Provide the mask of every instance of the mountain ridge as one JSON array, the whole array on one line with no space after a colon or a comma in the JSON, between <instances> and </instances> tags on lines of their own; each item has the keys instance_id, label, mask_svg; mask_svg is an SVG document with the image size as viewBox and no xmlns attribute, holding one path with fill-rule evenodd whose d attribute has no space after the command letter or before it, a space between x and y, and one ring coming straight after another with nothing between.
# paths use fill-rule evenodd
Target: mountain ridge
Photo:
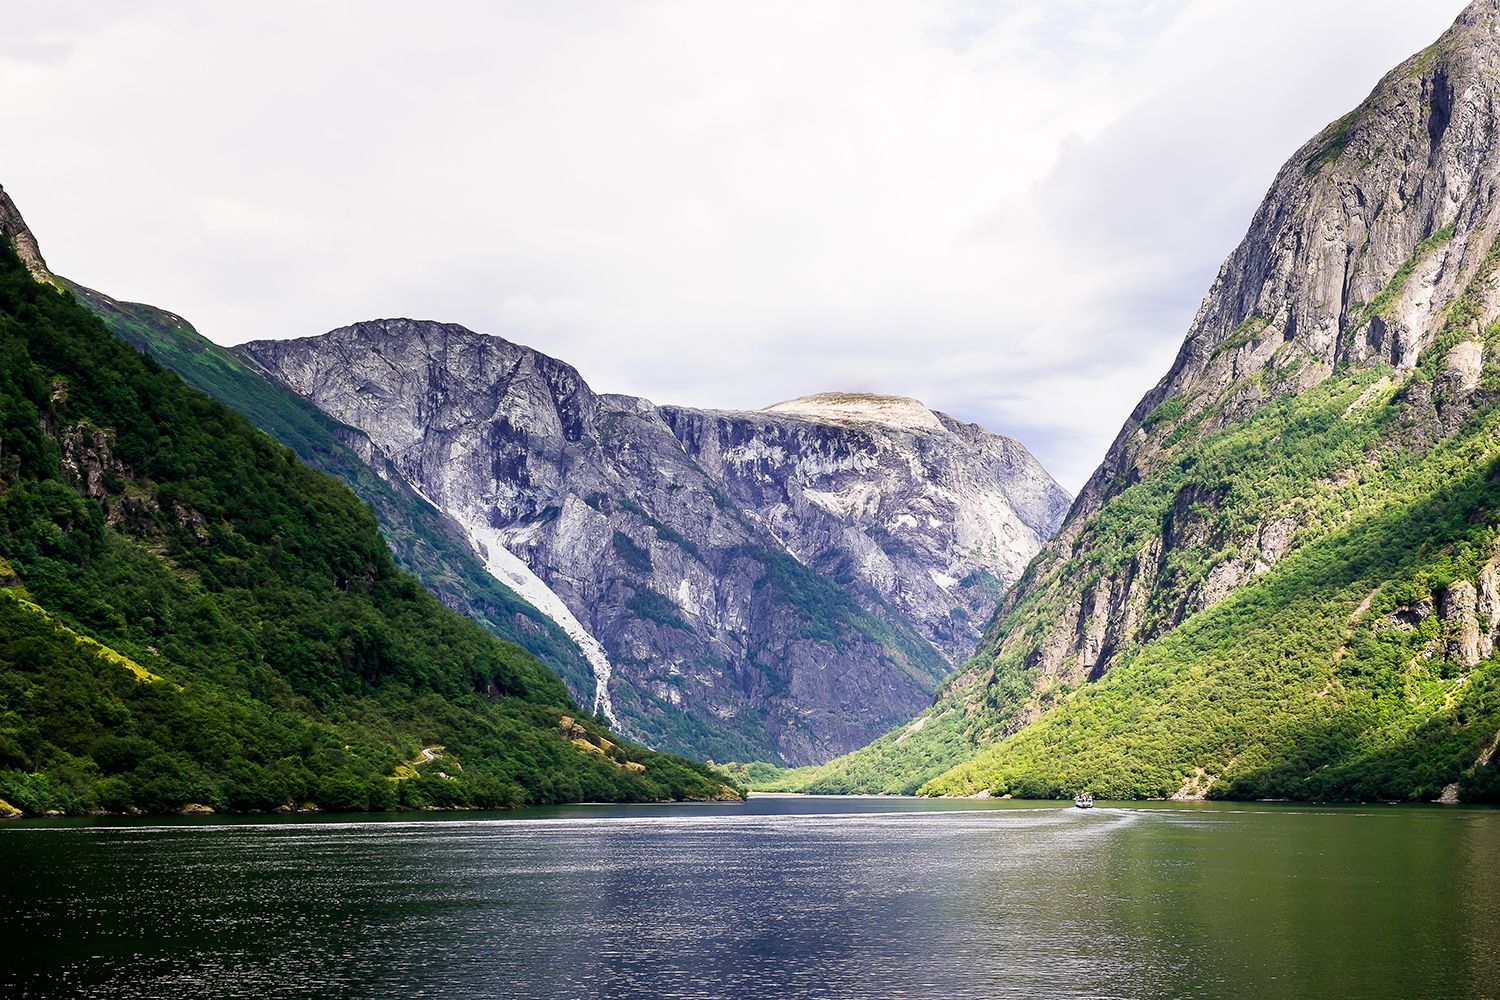
<instances>
[{"instance_id":1,"label":"mountain ridge","mask_svg":"<svg viewBox=\"0 0 1500 1000\"><path fill-rule=\"evenodd\" d=\"M0 185L0 240L10 246L30 275L37 281L52 283L53 277L43 258L37 241L9 194Z\"/></svg>"},{"instance_id":2,"label":"mountain ridge","mask_svg":"<svg viewBox=\"0 0 1500 1000\"><path fill-rule=\"evenodd\" d=\"M1120 797L1479 798L1495 795L1496 779L1484 751L1497 732L1490 582L1496 531L1494 464L1500 245L1499 42L1495 0L1480 0L1436 42L1386 74L1357 109L1311 137L1280 169L1241 243L1222 265L1169 371L1139 402L1059 530L1004 598L975 657L914 722L825 769L768 779L793 788L1061 796L1083 787Z\"/></svg>"},{"instance_id":3,"label":"mountain ridge","mask_svg":"<svg viewBox=\"0 0 1500 1000\"><path fill-rule=\"evenodd\" d=\"M369 509L339 482L309 467L239 415L116 337L51 274L29 267L6 240L0 241L0 657L0 814L242 812L513 806L528 802L730 797L739 794L700 764L619 741L575 706L561 681L522 648L499 640L448 608L396 567Z\"/></svg>"},{"instance_id":4,"label":"mountain ridge","mask_svg":"<svg viewBox=\"0 0 1500 1000\"><path fill-rule=\"evenodd\" d=\"M118 337L147 353L197 388L242 413L309 464L340 479L374 509L399 566L415 574L446 605L469 616L498 637L527 648L567 682L576 693L588 690L591 668L573 642L548 618L487 572L468 546L465 532L381 464L369 440L353 428L338 424L275 381L270 376L199 334L184 317L150 305L120 301L64 278L57 278Z\"/></svg>"},{"instance_id":5,"label":"mountain ridge","mask_svg":"<svg viewBox=\"0 0 1500 1000\"><path fill-rule=\"evenodd\" d=\"M389 461L496 553L513 551L626 666L612 671L633 730L653 738L704 739L672 727L706 725L729 739L720 746L689 743L719 760L763 755L805 761L855 746L924 702L956 652L978 638L978 627L950 613L981 615L1061 515L1065 497L1017 442L932 415L918 432L863 422L850 428L767 411L703 411L593 391L572 366L517 344L447 324L395 319L355 324L319 337L253 342L235 348L336 419L369 433ZM999 482L1005 477L1041 485L1020 489L1014 502L1043 533L1016 517ZM989 518L959 511L958 492L978 497ZM957 478L946 488L923 478L950 465Z\"/></svg>"}]
</instances>

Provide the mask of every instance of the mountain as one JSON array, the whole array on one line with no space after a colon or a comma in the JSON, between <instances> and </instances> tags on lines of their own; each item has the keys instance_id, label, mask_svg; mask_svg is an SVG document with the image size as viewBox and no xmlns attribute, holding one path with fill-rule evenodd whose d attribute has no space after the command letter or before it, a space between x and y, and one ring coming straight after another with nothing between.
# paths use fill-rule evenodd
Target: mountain
<instances>
[{"instance_id":1,"label":"mountain","mask_svg":"<svg viewBox=\"0 0 1500 1000\"><path fill-rule=\"evenodd\" d=\"M309 468L247 421L116 338L49 274L9 196L0 194L0 448L0 814L109 811L333 809L516 804L587 799L647 800L736 794L701 765L625 743L579 711L558 679L522 648L495 638L440 603L394 563L369 509L338 481Z\"/></svg>"},{"instance_id":2,"label":"mountain","mask_svg":"<svg viewBox=\"0 0 1500 1000\"><path fill-rule=\"evenodd\" d=\"M492 572L567 628L595 664L597 710L651 744L717 758L813 763L856 748L925 705L957 654L976 643L985 614L1060 520L1068 499L1021 445L903 399L846 394L810 397L751 413L660 407L639 398L595 393L571 366L522 346L452 325L385 319L344 328L319 337L249 343L234 351L373 443L373 455L467 530Z\"/></svg>"},{"instance_id":3,"label":"mountain","mask_svg":"<svg viewBox=\"0 0 1500 1000\"><path fill-rule=\"evenodd\" d=\"M10 247L29 275L39 282L52 283L54 279L42 256L36 239L9 195L0 186L0 243Z\"/></svg>"},{"instance_id":4,"label":"mountain","mask_svg":"<svg viewBox=\"0 0 1500 1000\"><path fill-rule=\"evenodd\" d=\"M1070 500L1020 443L973 424L964 424L908 398L848 393L823 393L748 412L657 408L685 452L743 509L750 512L797 560L834 579L856 581L894 608L952 662L971 653L994 602L1057 528Z\"/></svg>"},{"instance_id":5,"label":"mountain","mask_svg":"<svg viewBox=\"0 0 1500 1000\"><path fill-rule=\"evenodd\" d=\"M1242 242L1224 263L1171 369L1137 406L1054 537L1003 600L977 657L947 684L930 709L861 752L814 771L767 777L770 784L817 789L919 788L941 794L1069 795L1079 787L1118 797L1493 798L1499 793L1500 677L1493 657L1500 620L1499 364L1500 328L1500 1L1479 0L1441 39L1388 74L1360 106L1312 139L1281 169Z\"/></svg>"},{"instance_id":6,"label":"mountain","mask_svg":"<svg viewBox=\"0 0 1500 1000\"><path fill-rule=\"evenodd\" d=\"M146 352L191 385L241 413L308 464L341 480L373 509L398 565L414 575L446 605L469 616L498 637L523 646L561 677L578 698L592 688L592 669L575 642L553 621L487 572L470 548L463 530L431 505L375 457L373 448L361 432L336 422L256 368L201 335L184 318L153 306L119 301L63 278L55 278L118 337Z\"/></svg>"}]
</instances>

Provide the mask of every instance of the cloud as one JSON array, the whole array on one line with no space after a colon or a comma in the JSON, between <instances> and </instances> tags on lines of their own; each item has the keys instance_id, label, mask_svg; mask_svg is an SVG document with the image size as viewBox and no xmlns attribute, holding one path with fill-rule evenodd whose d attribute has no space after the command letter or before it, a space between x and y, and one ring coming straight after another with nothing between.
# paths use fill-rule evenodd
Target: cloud
<instances>
[{"instance_id":1,"label":"cloud","mask_svg":"<svg viewBox=\"0 0 1500 1000\"><path fill-rule=\"evenodd\" d=\"M575 364L596 388L687 404L745 408L831 387L898 392L1023 439L1069 488L1080 486L1140 395L1164 372L1215 269L1237 240L1278 165L1314 131L1355 104L1388 67L1437 36L1463 4L1393 0L996 0L707 3L691 0L597 0L566 4L456 2L422 10L393 2L269 2L233 9L174 0L108 5L62 1L13 11L0 47L0 125L10 152L0 179L17 199L57 270L109 293L173 308L219 342L311 334L368 317L406 315L449 320L525 342Z\"/></svg>"}]
</instances>

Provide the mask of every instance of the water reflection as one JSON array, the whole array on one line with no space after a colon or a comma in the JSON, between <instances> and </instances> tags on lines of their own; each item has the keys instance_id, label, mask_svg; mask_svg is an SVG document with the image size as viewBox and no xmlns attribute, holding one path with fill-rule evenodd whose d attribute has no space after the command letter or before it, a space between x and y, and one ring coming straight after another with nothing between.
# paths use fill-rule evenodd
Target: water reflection
<instances>
[{"instance_id":1,"label":"water reflection","mask_svg":"<svg viewBox=\"0 0 1500 1000\"><path fill-rule=\"evenodd\" d=\"M742 807L573 807L494 819L470 817L340 823L27 824L0 829L0 941L23 943L0 969L6 996L279 996L768 997L1188 997L1237 996L1485 997L1497 977L1500 814L1478 810L1251 807L1066 808L895 800L758 799Z\"/></svg>"}]
</instances>

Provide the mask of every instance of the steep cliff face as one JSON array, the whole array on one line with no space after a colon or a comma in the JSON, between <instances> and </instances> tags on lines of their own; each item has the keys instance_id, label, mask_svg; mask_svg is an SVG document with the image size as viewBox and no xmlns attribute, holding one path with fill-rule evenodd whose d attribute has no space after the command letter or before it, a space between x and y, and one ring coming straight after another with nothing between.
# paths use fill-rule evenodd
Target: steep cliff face
<instances>
[{"instance_id":1,"label":"steep cliff face","mask_svg":"<svg viewBox=\"0 0 1500 1000\"><path fill-rule=\"evenodd\" d=\"M982 747L979 758L931 781L929 791L1063 794L1082 784L1125 795L1192 794L1419 797L1459 781L1475 796L1493 783L1476 763L1497 730L1489 626L1475 620L1490 574L1496 524L1497 317L1500 313L1500 105L1500 1L1480 0L1436 43L1389 73L1359 107L1312 139L1288 161L1210 290L1169 373L1142 399L1052 540L1003 600L978 658L914 724L812 780L836 787L916 787Z\"/></svg>"},{"instance_id":2,"label":"steep cliff face","mask_svg":"<svg viewBox=\"0 0 1500 1000\"><path fill-rule=\"evenodd\" d=\"M689 456L725 489L735 505L752 513L798 561L835 580L857 583L897 610L954 663L971 654L997 598L1056 529L1067 508L1067 496L1019 442L935 412L912 399L828 392L750 412L705 411L666 406L659 410Z\"/></svg>"},{"instance_id":3,"label":"steep cliff face","mask_svg":"<svg viewBox=\"0 0 1500 1000\"><path fill-rule=\"evenodd\" d=\"M1067 498L1017 444L903 401L815 399L752 414L706 413L593 392L570 366L524 347L449 325L389 319L357 325L313 339L248 343L238 351L335 419L367 434L382 459L464 527L492 571L570 630L595 666L597 709L644 739L722 759L770 758L805 764L854 748L928 703L934 686L978 635L979 613L1014 576L1060 517Z\"/></svg>"},{"instance_id":4,"label":"steep cliff face","mask_svg":"<svg viewBox=\"0 0 1500 1000\"><path fill-rule=\"evenodd\" d=\"M0 239L10 246L33 279L45 283L52 283L52 276L40 252L37 241L9 195L0 187Z\"/></svg>"},{"instance_id":5,"label":"steep cliff face","mask_svg":"<svg viewBox=\"0 0 1500 1000\"><path fill-rule=\"evenodd\" d=\"M417 576L445 605L470 617L497 636L525 647L578 693L589 691L594 673L577 645L550 619L488 573L468 546L465 532L420 497L389 468L363 433L338 423L264 373L198 333L185 318L149 305L123 302L60 277L56 281L103 321L114 335L145 352L193 386L241 413L314 468L339 478L374 511L398 565Z\"/></svg>"},{"instance_id":6,"label":"steep cliff face","mask_svg":"<svg viewBox=\"0 0 1500 1000\"><path fill-rule=\"evenodd\" d=\"M1380 370L1420 410L1432 410L1422 439L1451 433L1471 406L1485 358L1482 328L1495 317L1492 249L1500 232L1496 91L1500 59L1492 1L1473 4L1445 37L1387 75L1361 106L1314 137L1283 166L1240 245L1223 265L1171 369L1137 406L1039 563L1042 569L1074 556L1109 500L1175 466L1188 447L1261 411L1267 404L1323 384L1338 371ZM1010 650L1038 642L1043 673L1071 682L1104 672L1119 651L1159 635L1273 566L1291 547L1301 525L1296 502L1241 511L1232 525L1217 514L1227 504L1244 505L1220 484L1189 473L1175 491L1157 532L1087 588L1057 579L1053 592L1067 604L1060 620L996 635L997 647ZM1444 349L1442 415L1424 385L1407 384L1419 361L1440 336L1456 302L1473 286L1475 313ZM1169 572L1184 553L1221 555L1202 575ZM1019 591L1009 596L1002 617L1028 597Z\"/></svg>"}]
</instances>

